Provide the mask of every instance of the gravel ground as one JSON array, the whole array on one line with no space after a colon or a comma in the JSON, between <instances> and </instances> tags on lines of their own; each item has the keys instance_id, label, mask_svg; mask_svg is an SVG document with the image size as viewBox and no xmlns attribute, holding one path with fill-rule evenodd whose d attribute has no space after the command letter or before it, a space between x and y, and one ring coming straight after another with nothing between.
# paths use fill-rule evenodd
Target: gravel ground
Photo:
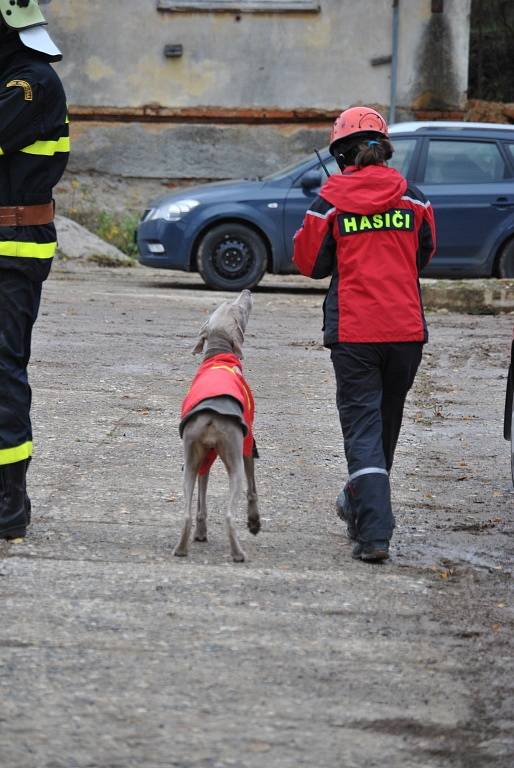
<instances>
[{"instance_id":1,"label":"gravel ground","mask_svg":"<svg viewBox=\"0 0 514 768\"><path fill-rule=\"evenodd\" d=\"M232 564L223 523L226 477L216 466L210 489L209 543L193 545L187 561L171 557L181 525L181 444L178 434L180 404L198 362L190 354L196 330L224 295L203 290L196 277L140 269L109 271L91 268L56 269L47 284L35 336L31 368L36 452L30 476L35 521L25 544L0 544L0 767L5 768L365 768L511 767L513 763L512 542L514 494L509 480L508 447L502 437L503 404L513 316L430 315L431 340L409 401L393 476L393 497L398 520L391 561L380 566L354 562L333 505L345 474L329 356L320 343L322 289L299 278L267 277L256 295L245 346L245 371L257 398L256 435L261 456L256 469L264 531L255 539L245 530L243 507L238 525L248 561Z\"/></svg>"}]
</instances>

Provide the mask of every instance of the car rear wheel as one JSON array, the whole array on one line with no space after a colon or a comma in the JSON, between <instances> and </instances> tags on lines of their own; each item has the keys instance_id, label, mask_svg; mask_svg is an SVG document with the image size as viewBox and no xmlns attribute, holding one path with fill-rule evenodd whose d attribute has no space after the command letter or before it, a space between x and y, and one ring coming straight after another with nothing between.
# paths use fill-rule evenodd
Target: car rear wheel
<instances>
[{"instance_id":1,"label":"car rear wheel","mask_svg":"<svg viewBox=\"0 0 514 768\"><path fill-rule=\"evenodd\" d=\"M245 288L252 289L260 282L266 270L267 260L267 252L265 244L260 236L250 228L242 224L228 222L214 227L205 234L199 245L197 253L197 262L198 270L204 281L210 287L218 290L239 291Z\"/></svg>"},{"instance_id":2,"label":"car rear wheel","mask_svg":"<svg viewBox=\"0 0 514 768\"><path fill-rule=\"evenodd\" d=\"M502 278L514 278L514 240L511 240L502 250L498 263L498 275Z\"/></svg>"}]
</instances>

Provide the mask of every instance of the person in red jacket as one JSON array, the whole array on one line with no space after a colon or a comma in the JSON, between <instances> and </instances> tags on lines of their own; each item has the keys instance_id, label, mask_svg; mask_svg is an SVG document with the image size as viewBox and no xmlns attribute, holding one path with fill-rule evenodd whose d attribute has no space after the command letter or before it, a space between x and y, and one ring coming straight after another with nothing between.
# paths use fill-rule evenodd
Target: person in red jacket
<instances>
[{"instance_id":1,"label":"person in red jacket","mask_svg":"<svg viewBox=\"0 0 514 768\"><path fill-rule=\"evenodd\" d=\"M394 528L394 518L391 506L389 475L401 426L406 396L413 383L428 336L420 292L419 275L435 251L435 228L432 208L421 192L386 164L393 154L386 121L379 113L369 107L355 107L341 112L332 129L330 149L342 172L330 177L311 206L294 238L294 261L301 273L315 279L332 276L324 307L324 343L331 351L337 386L337 401L349 474L347 483L337 498L338 514L347 522L349 538L355 541L352 557L369 561L385 560L389 555L389 544Z\"/></svg>"}]
</instances>

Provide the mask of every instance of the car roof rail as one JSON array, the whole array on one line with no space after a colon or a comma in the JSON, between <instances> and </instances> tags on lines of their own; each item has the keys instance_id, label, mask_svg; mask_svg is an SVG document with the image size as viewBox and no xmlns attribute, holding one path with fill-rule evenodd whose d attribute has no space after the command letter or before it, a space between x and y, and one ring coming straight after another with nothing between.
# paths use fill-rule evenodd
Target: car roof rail
<instances>
[{"instance_id":1,"label":"car roof rail","mask_svg":"<svg viewBox=\"0 0 514 768\"><path fill-rule=\"evenodd\" d=\"M395 123L389 126L389 133L408 132L416 132L427 128L443 130L448 129L471 130L476 131L477 129L496 130L509 130L514 131L514 124L493 123L464 121L407 121L405 122Z\"/></svg>"}]
</instances>

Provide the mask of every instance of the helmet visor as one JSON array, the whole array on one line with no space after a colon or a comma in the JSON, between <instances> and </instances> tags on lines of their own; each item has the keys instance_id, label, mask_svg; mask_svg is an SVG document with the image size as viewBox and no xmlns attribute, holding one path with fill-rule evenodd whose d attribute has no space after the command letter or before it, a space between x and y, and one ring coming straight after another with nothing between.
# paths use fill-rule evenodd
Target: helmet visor
<instances>
[{"instance_id":1,"label":"helmet visor","mask_svg":"<svg viewBox=\"0 0 514 768\"><path fill-rule=\"evenodd\" d=\"M15 5L11 5L11 0L0 0L0 15L7 26L18 31L46 24L47 23L39 7L37 0L29 0L29 4L23 8L18 5L17 0Z\"/></svg>"}]
</instances>

